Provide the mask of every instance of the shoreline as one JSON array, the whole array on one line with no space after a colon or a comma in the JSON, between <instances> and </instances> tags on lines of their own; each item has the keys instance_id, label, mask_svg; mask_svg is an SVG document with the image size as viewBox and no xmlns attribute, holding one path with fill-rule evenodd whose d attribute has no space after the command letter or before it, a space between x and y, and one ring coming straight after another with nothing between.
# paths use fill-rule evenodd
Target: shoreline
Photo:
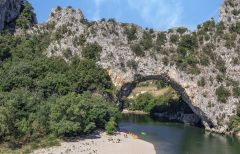
<instances>
[{"instance_id":1,"label":"shoreline","mask_svg":"<svg viewBox=\"0 0 240 154\"><path fill-rule=\"evenodd\" d=\"M120 113L125 114L136 114L149 115L150 113L149 112L139 111L134 111L125 109Z\"/></svg>"},{"instance_id":2,"label":"shoreline","mask_svg":"<svg viewBox=\"0 0 240 154\"><path fill-rule=\"evenodd\" d=\"M105 131L103 130L96 130L96 131L90 134L84 138L76 139L66 142L62 142L60 146L56 147L51 147L47 149L39 149L32 152L35 154L45 154L52 153L56 154L67 153L75 154L79 153L84 154L94 153L99 154L144 154L146 153L151 154L156 154L156 152L153 144L143 140L139 139L135 139L130 135L129 134L127 138L124 137L124 133L122 132L118 132L113 135L107 135ZM109 139L113 139L110 142Z\"/></svg>"}]
</instances>

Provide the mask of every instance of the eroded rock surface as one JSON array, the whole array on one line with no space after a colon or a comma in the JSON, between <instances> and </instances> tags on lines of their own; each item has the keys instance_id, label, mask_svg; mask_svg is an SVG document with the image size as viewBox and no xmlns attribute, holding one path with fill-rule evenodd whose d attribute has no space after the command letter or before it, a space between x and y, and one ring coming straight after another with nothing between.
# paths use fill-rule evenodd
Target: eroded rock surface
<instances>
[{"instance_id":1,"label":"eroded rock surface","mask_svg":"<svg viewBox=\"0 0 240 154\"><path fill-rule=\"evenodd\" d=\"M5 25L12 21L20 15L21 4L21 0L0 0L0 31L2 31L4 29Z\"/></svg>"}]
</instances>

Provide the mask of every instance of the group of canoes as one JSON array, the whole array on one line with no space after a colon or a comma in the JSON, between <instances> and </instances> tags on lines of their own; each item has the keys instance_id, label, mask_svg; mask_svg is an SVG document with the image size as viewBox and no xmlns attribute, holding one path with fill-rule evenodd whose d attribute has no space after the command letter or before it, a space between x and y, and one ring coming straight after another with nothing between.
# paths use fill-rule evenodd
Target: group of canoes
<instances>
[{"instance_id":1,"label":"group of canoes","mask_svg":"<svg viewBox=\"0 0 240 154\"><path fill-rule=\"evenodd\" d=\"M129 132L122 132L128 134L132 136L134 137L132 138L138 139L142 139L140 138L136 135ZM140 134L145 135L147 134L143 132Z\"/></svg>"}]
</instances>

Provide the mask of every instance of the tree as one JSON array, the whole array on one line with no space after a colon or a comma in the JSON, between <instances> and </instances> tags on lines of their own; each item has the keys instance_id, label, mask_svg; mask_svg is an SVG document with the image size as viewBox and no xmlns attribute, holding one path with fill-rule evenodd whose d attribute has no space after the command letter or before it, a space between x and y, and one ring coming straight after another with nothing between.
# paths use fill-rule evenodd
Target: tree
<instances>
[{"instance_id":1,"label":"tree","mask_svg":"<svg viewBox=\"0 0 240 154\"><path fill-rule=\"evenodd\" d=\"M230 95L231 95L229 90L225 88L222 86L220 86L220 87L216 89L216 94L218 98L218 100L225 103Z\"/></svg>"},{"instance_id":2,"label":"tree","mask_svg":"<svg viewBox=\"0 0 240 154\"><path fill-rule=\"evenodd\" d=\"M96 43L88 43L82 50L82 56L89 59L99 59L100 53L102 51L102 47L95 42Z\"/></svg>"},{"instance_id":3,"label":"tree","mask_svg":"<svg viewBox=\"0 0 240 154\"><path fill-rule=\"evenodd\" d=\"M27 0L23 0L22 7L23 9L20 15L16 21L16 26L20 27L21 28L27 29L34 23L35 17L36 16L34 12L33 13L34 8L32 6Z\"/></svg>"},{"instance_id":4,"label":"tree","mask_svg":"<svg viewBox=\"0 0 240 154\"><path fill-rule=\"evenodd\" d=\"M115 121L113 117L111 120L110 118L110 121L106 124L105 128L107 132L107 134L112 135L114 133L115 129Z\"/></svg>"}]
</instances>

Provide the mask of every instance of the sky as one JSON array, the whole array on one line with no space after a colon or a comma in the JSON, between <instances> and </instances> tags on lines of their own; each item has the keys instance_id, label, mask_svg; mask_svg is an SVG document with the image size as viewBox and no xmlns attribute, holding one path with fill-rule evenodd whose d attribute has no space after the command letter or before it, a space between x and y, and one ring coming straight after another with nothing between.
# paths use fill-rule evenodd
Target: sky
<instances>
[{"instance_id":1,"label":"sky","mask_svg":"<svg viewBox=\"0 0 240 154\"><path fill-rule=\"evenodd\" d=\"M117 22L134 23L139 25L143 28L152 28L155 30L167 30L174 27L178 27L182 26L187 27L191 30L197 29L197 25L202 23L208 20L212 17L214 17L215 21L218 22L218 12L220 4L225 0L27 0L34 6L34 11L37 15L38 22L41 23L45 22L49 17L52 8L59 6L64 7L71 6L75 9L81 9L86 19L90 21L97 21L103 18L107 19L111 18L115 18Z\"/></svg>"}]
</instances>

